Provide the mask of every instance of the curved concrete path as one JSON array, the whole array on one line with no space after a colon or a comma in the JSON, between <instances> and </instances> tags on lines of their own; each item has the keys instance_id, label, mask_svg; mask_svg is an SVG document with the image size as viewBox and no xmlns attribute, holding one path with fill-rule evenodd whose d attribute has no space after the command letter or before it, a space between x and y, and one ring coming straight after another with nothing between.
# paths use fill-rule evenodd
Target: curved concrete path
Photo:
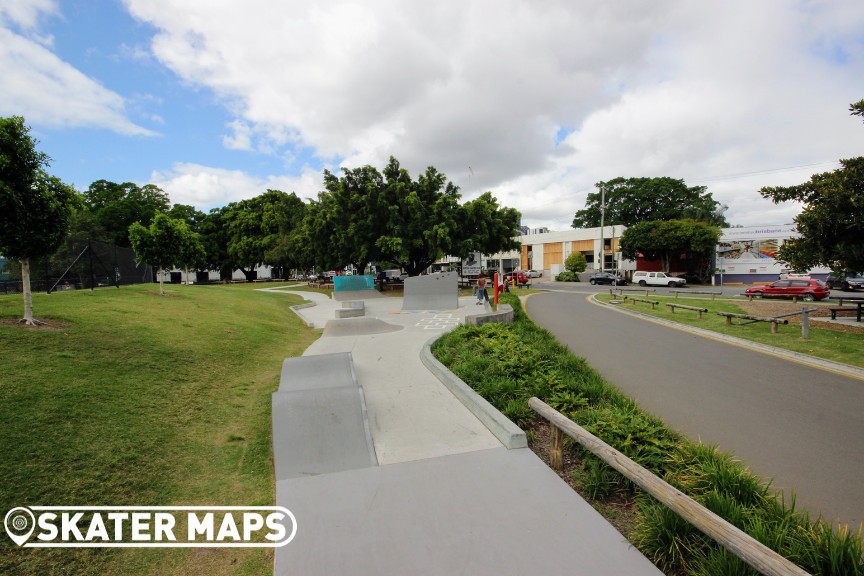
<instances>
[{"instance_id":1,"label":"curved concrete path","mask_svg":"<svg viewBox=\"0 0 864 576\"><path fill-rule=\"evenodd\" d=\"M527 448L508 449L421 363L420 352L431 338L463 322L465 316L481 311L473 298L460 299L458 309L443 311L425 310L402 312L402 298L381 298L365 301L367 318L401 328L397 331L324 335L305 352L303 357L350 351L357 379L364 392L373 444L380 465L280 480L276 484L277 504L290 509L297 519L297 536L290 544L275 551L275 575L414 575L465 574L657 575L662 574L576 493ZM309 325L324 329L333 318L338 304L319 294L301 293L317 305L294 309Z\"/></svg>"},{"instance_id":2,"label":"curved concrete path","mask_svg":"<svg viewBox=\"0 0 864 576\"><path fill-rule=\"evenodd\" d=\"M864 381L749 349L642 320L588 302L586 293L550 292L531 296L527 302L527 311L535 322L551 331L558 339L646 409L695 440L716 445L742 459L761 477L774 479L774 488L797 492L798 507L858 527L864 519Z\"/></svg>"}]
</instances>

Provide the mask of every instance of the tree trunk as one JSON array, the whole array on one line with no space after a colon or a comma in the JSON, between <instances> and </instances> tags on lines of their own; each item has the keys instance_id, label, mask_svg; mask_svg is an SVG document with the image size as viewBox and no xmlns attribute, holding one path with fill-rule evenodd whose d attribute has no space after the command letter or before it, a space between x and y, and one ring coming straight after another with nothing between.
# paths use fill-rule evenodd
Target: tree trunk
<instances>
[{"instance_id":1,"label":"tree trunk","mask_svg":"<svg viewBox=\"0 0 864 576\"><path fill-rule=\"evenodd\" d=\"M30 282L30 263L28 258L20 260L21 265L22 283L22 291L24 303L24 318L20 321L29 326L34 326L42 323L37 321L33 318L32 299L32 294Z\"/></svg>"},{"instance_id":2,"label":"tree trunk","mask_svg":"<svg viewBox=\"0 0 864 576\"><path fill-rule=\"evenodd\" d=\"M163 284L164 280L164 271L161 267L158 272L159 276L160 294L160 295L164 296L164 288Z\"/></svg>"}]
</instances>

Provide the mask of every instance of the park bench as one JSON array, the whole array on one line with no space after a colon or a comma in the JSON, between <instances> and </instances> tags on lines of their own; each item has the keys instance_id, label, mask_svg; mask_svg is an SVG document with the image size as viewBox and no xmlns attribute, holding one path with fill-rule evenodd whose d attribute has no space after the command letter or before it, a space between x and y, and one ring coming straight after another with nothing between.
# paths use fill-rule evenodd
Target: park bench
<instances>
[{"instance_id":1,"label":"park bench","mask_svg":"<svg viewBox=\"0 0 864 576\"><path fill-rule=\"evenodd\" d=\"M702 313L707 313L709 309L698 307L692 306L673 303L667 303L666 306L670 308L673 314L677 308L689 310L697 312L697 319L702 319Z\"/></svg>"},{"instance_id":2,"label":"park bench","mask_svg":"<svg viewBox=\"0 0 864 576\"><path fill-rule=\"evenodd\" d=\"M610 290L610 296L616 296L616 292L623 296L625 292L635 292L644 293L646 297L652 292L656 292L656 288L645 288L641 287L637 288L631 288L612 287Z\"/></svg>"},{"instance_id":3,"label":"park bench","mask_svg":"<svg viewBox=\"0 0 864 576\"><path fill-rule=\"evenodd\" d=\"M749 320L749 322L743 322L736 325L743 325L758 322L766 322L771 323L771 333L776 335L778 324L788 324L788 320L783 318L771 317L762 317L743 314L724 312L717 312L717 314L726 318L726 325L729 326L734 325L732 321L734 317L736 319Z\"/></svg>"},{"instance_id":4,"label":"park bench","mask_svg":"<svg viewBox=\"0 0 864 576\"><path fill-rule=\"evenodd\" d=\"M858 310L857 307L844 307L833 307L829 309L831 313L831 319L836 321L837 313L842 312L848 312L857 313Z\"/></svg>"},{"instance_id":5,"label":"park bench","mask_svg":"<svg viewBox=\"0 0 864 576\"><path fill-rule=\"evenodd\" d=\"M659 305L660 301L651 300L644 298L640 298L632 296L624 296L625 300L629 299L633 303L637 302L641 302L645 303L650 304L653 311L656 305Z\"/></svg>"},{"instance_id":6,"label":"park bench","mask_svg":"<svg viewBox=\"0 0 864 576\"><path fill-rule=\"evenodd\" d=\"M671 290L670 292L674 293L676 300L680 294L705 295L710 295L712 300L714 300L716 296L721 296L723 292L713 291L703 291L681 290Z\"/></svg>"}]
</instances>

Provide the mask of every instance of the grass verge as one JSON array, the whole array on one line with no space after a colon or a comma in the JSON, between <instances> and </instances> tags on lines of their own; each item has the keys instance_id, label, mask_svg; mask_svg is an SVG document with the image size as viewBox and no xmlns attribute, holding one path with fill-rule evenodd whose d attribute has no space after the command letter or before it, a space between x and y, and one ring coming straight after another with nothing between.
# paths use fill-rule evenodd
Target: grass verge
<instances>
[{"instance_id":1,"label":"grass verge","mask_svg":"<svg viewBox=\"0 0 864 576\"><path fill-rule=\"evenodd\" d=\"M719 316L717 312L742 313L759 316L774 316L774 310L810 309L817 308L823 316L830 316L828 309L832 304L812 303L795 304L756 299L752 302L690 298L682 299L661 295L653 295L648 299L661 302L654 310L650 305L640 302L619 304L620 307L647 315L743 339L825 359L860 367L864 367L864 356L860 352L864 334L836 331L811 319L809 326L809 338L803 340L799 317L790 317L791 324L778 327L778 334L771 334L769 323L761 322L741 325L737 319L735 324L727 327L725 317ZM686 310L671 311L666 303L675 303L709 309L698 320L695 312ZM607 294L597 294L596 299L607 303L616 299Z\"/></svg>"},{"instance_id":2,"label":"grass verge","mask_svg":"<svg viewBox=\"0 0 864 576\"><path fill-rule=\"evenodd\" d=\"M694 444L639 407L604 380L585 360L574 356L547 331L536 326L523 314L518 298L505 295L505 301L513 306L516 319L513 324L488 324L477 327L464 326L441 337L432 348L436 357L519 426L530 430L537 425L536 415L527 405L527 399L536 396L652 472L656 474L814 575L864 575L861 534L836 529L821 520L813 521L791 503L781 502L768 486L729 455L708 446ZM631 524L625 532L632 543L668 574L751 574L752 570L647 495L640 494L622 476L572 443L568 449L581 463L568 480L603 513L619 509L606 503L619 503L622 494L629 494L635 503Z\"/></svg>"},{"instance_id":3,"label":"grass verge","mask_svg":"<svg viewBox=\"0 0 864 576\"><path fill-rule=\"evenodd\" d=\"M0 510L31 505L272 505L275 496L270 428L270 394L277 388L282 358L300 354L319 334L308 328L288 309L303 297L254 291L252 285L172 286L163 298L153 286L141 286L33 295L36 317L50 320L51 329L28 329L13 325L23 310L20 296L0 297L0 348L4 357L0 394ZM257 549L18 549L5 537L0 544L0 574L271 574L273 552Z\"/></svg>"}]
</instances>

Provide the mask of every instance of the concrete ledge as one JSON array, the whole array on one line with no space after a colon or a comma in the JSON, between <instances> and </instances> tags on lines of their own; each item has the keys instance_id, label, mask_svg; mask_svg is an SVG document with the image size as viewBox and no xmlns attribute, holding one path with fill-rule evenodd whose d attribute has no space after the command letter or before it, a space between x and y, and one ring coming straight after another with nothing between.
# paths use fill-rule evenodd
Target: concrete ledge
<instances>
[{"instance_id":1,"label":"concrete ledge","mask_svg":"<svg viewBox=\"0 0 864 576\"><path fill-rule=\"evenodd\" d=\"M499 304L497 311L475 315L467 315L465 318L465 325L477 326L488 323L506 323L513 322L514 318L514 312L512 308L509 304Z\"/></svg>"},{"instance_id":2,"label":"concrete ledge","mask_svg":"<svg viewBox=\"0 0 864 576\"><path fill-rule=\"evenodd\" d=\"M361 317L365 316L365 305L364 301L353 300L351 301L343 301L341 309L336 309L335 314L336 318L344 318Z\"/></svg>"},{"instance_id":3,"label":"concrete ledge","mask_svg":"<svg viewBox=\"0 0 864 576\"><path fill-rule=\"evenodd\" d=\"M425 343L420 354L422 362L438 380L442 382L461 403L481 421L494 436L508 449L522 448L527 447L527 439L525 433L480 395L437 360L431 352L431 346L438 336Z\"/></svg>"}]
</instances>

